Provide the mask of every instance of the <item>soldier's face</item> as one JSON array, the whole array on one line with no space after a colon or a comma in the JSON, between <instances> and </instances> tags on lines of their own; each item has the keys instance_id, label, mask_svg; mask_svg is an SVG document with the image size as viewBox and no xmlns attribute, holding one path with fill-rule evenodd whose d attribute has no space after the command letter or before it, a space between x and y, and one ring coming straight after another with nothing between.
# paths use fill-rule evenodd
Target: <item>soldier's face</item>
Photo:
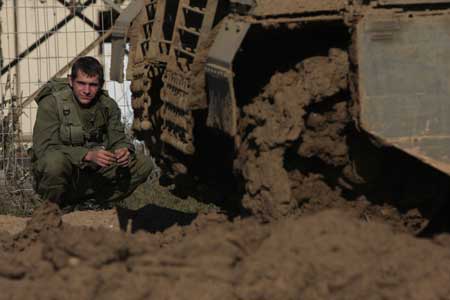
<instances>
[{"instance_id":1,"label":"soldier's face","mask_svg":"<svg viewBox=\"0 0 450 300\"><path fill-rule=\"evenodd\" d=\"M83 105L89 105L93 100L96 96L100 88L100 81L98 76L91 77L84 73L78 70L77 75L74 79L69 75L69 83L72 89L77 100Z\"/></svg>"}]
</instances>

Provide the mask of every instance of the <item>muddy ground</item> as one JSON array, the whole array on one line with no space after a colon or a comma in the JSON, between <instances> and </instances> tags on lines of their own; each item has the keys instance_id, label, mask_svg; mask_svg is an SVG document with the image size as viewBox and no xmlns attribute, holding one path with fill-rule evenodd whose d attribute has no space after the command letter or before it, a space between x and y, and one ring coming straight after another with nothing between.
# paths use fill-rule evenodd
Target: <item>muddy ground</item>
<instances>
[{"instance_id":1,"label":"muddy ground","mask_svg":"<svg viewBox=\"0 0 450 300\"><path fill-rule=\"evenodd\" d=\"M236 216L232 218L217 207L208 204L196 203L194 199L180 199L158 186L145 184L138 189L134 196L142 201L134 215L125 210L77 211L62 214L56 206L44 205L35 211L31 219L0 215L0 299L363 299L450 299L450 235L443 233L427 239L415 237L429 222L416 208L403 212L388 204L377 205L363 197L353 200L345 199L316 177L302 186L305 195L301 205L287 217L261 224L261 219L254 216Z\"/></svg>"},{"instance_id":2,"label":"muddy ground","mask_svg":"<svg viewBox=\"0 0 450 300\"><path fill-rule=\"evenodd\" d=\"M181 214L183 226L175 224L155 233L151 226L144 228L142 224L154 224L155 219L144 215L137 216L129 223L128 232L136 222L142 225L134 234L119 231L116 211L78 212L64 215L62 219L56 206L45 205L36 211L23 230L15 234L1 233L0 238L0 299L450 299L450 235L442 234L430 239L419 239L408 233L407 218L397 213L393 207L373 207L363 199L354 203L340 203L316 212L301 214L268 224L262 224L255 218L237 218L231 221L223 214L212 211L195 215ZM10 220L9 225L21 223L23 219ZM155 206L163 214L170 210Z\"/></svg>"}]
</instances>

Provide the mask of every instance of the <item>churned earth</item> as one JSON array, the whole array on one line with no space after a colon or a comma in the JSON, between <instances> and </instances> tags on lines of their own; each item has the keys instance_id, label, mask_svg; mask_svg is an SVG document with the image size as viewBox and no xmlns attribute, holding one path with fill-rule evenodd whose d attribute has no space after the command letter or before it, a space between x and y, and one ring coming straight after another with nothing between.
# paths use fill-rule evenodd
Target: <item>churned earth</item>
<instances>
[{"instance_id":1,"label":"churned earth","mask_svg":"<svg viewBox=\"0 0 450 300\"><path fill-rule=\"evenodd\" d=\"M419 239L412 234L428 222L416 213L401 214L394 207L374 205L364 199L345 201L336 200L310 203L296 213L277 221L265 223L254 217L237 217L232 219L210 207L200 209L197 213L171 209L154 204L143 207L133 215L114 210L73 212L62 216L56 205L45 204L38 208L30 219L1 216L0 221L2 231L0 235L0 299L450 299L450 236L444 233L431 239ZM128 216L130 220L118 222L121 215ZM119 231L120 223L127 232Z\"/></svg>"}]
</instances>

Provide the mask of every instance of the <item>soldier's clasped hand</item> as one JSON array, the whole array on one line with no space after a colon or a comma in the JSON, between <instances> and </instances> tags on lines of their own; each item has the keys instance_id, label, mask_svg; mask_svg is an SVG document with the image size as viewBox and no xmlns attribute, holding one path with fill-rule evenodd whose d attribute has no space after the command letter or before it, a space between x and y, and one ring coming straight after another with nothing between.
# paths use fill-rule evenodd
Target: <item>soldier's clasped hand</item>
<instances>
[{"instance_id":1,"label":"soldier's clasped hand","mask_svg":"<svg viewBox=\"0 0 450 300\"><path fill-rule=\"evenodd\" d=\"M114 151L116 161L120 166L124 167L128 166L130 155L128 148L121 148Z\"/></svg>"},{"instance_id":2,"label":"soldier's clasped hand","mask_svg":"<svg viewBox=\"0 0 450 300\"><path fill-rule=\"evenodd\" d=\"M114 154L109 151L101 149L102 150L92 150L88 151L88 152L84 158L84 161L91 162L95 163L101 167L106 167L111 165L116 162L116 158L115 154Z\"/></svg>"}]
</instances>

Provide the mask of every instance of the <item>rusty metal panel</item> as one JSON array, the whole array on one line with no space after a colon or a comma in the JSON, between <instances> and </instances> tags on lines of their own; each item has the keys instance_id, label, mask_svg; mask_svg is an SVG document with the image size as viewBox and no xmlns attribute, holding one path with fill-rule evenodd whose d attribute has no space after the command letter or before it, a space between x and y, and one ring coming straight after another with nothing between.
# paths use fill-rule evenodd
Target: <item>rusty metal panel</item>
<instances>
[{"instance_id":1,"label":"rusty metal panel","mask_svg":"<svg viewBox=\"0 0 450 300\"><path fill-rule=\"evenodd\" d=\"M450 4L450 1L446 0L378 0L378 3L381 5L389 6L404 5L408 5L427 4L433 4L446 3Z\"/></svg>"},{"instance_id":2,"label":"rusty metal panel","mask_svg":"<svg viewBox=\"0 0 450 300\"><path fill-rule=\"evenodd\" d=\"M207 73L208 97L209 101L207 122L207 126L221 130L231 136L234 136L237 132L237 114L236 103L234 95L233 74L227 70L226 70L209 66L207 69Z\"/></svg>"},{"instance_id":3,"label":"rusty metal panel","mask_svg":"<svg viewBox=\"0 0 450 300\"><path fill-rule=\"evenodd\" d=\"M250 24L229 19L224 22L224 23L209 53L206 68L206 74L209 104L208 111L207 126L222 130L231 136L236 135L237 129L237 113L233 82L234 76L232 69L233 60L242 42L248 31Z\"/></svg>"},{"instance_id":4,"label":"rusty metal panel","mask_svg":"<svg viewBox=\"0 0 450 300\"><path fill-rule=\"evenodd\" d=\"M359 71L360 120L362 128L386 142L412 155L444 172L450 174L450 16L404 17L400 16L392 17L372 16L368 15L357 26L357 40Z\"/></svg>"},{"instance_id":5,"label":"rusty metal panel","mask_svg":"<svg viewBox=\"0 0 450 300\"><path fill-rule=\"evenodd\" d=\"M209 52L207 63L210 65L214 64L224 68L231 69L233 60L242 42L248 31L250 24L248 23L238 21L231 19L227 19L222 26L218 35L214 42L214 43Z\"/></svg>"},{"instance_id":6,"label":"rusty metal panel","mask_svg":"<svg viewBox=\"0 0 450 300\"><path fill-rule=\"evenodd\" d=\"M282 0L256 0L256 5L252 11L251 14L262 17L267 16L287 15L296 14L301 14L321 12L337 11L344 10L349 1L345 0L288 0L290 1Z\"/></svg>"},{"instance_id":7,"label":"rusty metal panel","mask_svg":"<svg viewBox=\"0 0 450 300\"><path fill-rule=\"evenodd\" d=\"M144 6L144 2L141 0L137 0L130 3L128 7L122 12L116 21L113 30L111 38L112 42L112 51L110 75L112 80L120 82L123 82L123 60L125 52L126 37L129 26L133 19L140 13Z\"/></svg>"}]
</instances>

